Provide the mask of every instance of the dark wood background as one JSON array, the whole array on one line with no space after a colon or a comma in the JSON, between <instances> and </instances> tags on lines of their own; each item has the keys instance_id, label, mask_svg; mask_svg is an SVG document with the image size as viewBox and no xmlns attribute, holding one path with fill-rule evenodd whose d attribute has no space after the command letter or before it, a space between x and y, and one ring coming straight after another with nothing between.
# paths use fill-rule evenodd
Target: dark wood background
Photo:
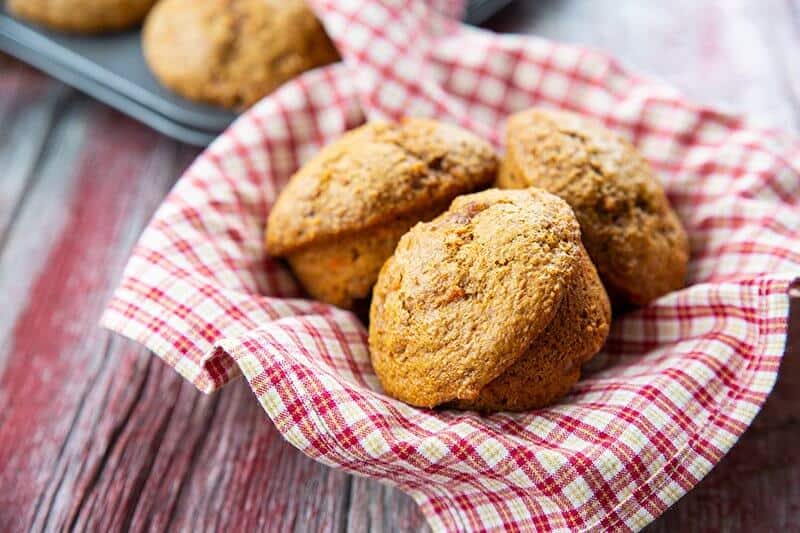
<instances>
[{"instance_id":1,"label":"dark wood background","mask_svg":"<svg viewBox=\"0 0 800 533\"><path fill-rule=\"evenodd\" d=\"M9 58L0 58L0 375L0 531L75 529L193 530L414 531L427 527L411 499L397 490L326 468L303 456L283 441L242 381L213 396L204 396L144 349L97 327L97 320L131 248L157 204L198 151L172 141ZM519 0L488 23L495 30L533 33L605 49L633 68L667 79L697 101L742 111L796 134L800 126L800 2L779 0L674 0L666 3L637 0ZM704 481L651 526L649 531L800 531L800 354L796 347L785 358L777 386L757 420L731 452Z\"/></svg>"}]
</instances>

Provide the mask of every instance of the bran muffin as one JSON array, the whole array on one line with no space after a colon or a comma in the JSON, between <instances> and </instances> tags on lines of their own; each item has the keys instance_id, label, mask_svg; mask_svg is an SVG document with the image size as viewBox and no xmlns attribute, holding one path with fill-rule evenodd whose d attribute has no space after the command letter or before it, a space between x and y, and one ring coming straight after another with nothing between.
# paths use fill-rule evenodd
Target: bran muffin
<instances>
[{"instance_id":1,"label":"bran muffin","mask_svg":"<svg viewBox=\"0 0 800 533\"><path fill-rule=\"evenodd\" d=\"M148 64L155 75L165 86L189 99L232 108L248 107L290 79L305 71L339 60L339 55L319 22L304 0L161 0L146 19L143 31L143 51Z\"/></svg>"},{"instance_id":2,"label":"bran muffin","mask_svg":"<svg viewBox=\"0 0 800 533\"><path fill-rule=\"evenodd\" d=\"M619 136L575 114L537 109L530 109L511 116L506 124L507 152L501 166L496 186L503 188L541 187L563 198L574 210L581 226L583 241L615 305L635 304L642 305L660 296L684 286L688 268L689 248L687 235L650 166L633 146Z\"/></svg>"},{"instance_id":3,"label":"bran muffin","mask_svg":"<svg viewBox=\"0 0 800 533\"><path fill-rule=\"evenodd\" d=\"M453 126L426 119L407 119L400 123L372 122L349 132L322 150L296 173L281 192L270 213L266 233L266 249L269 254L286 258L295 274L312 297L350 310L369 297L381 266L392 253L401 236L417 222L430 219L443 211L456 196L486 187L495 179L498 163L496 154L489 144L470 133Z\"/></svg>"},{"instance_id":4,"label":"bran muffin","mask_svg":"<svg viewBox=\"0 0 800 533\"><path fill-rule=\"evenodd\" d=\"M609 331L611 319L611 308L608 297L595 268L586 251L582 248L579 265L553 319L547 327L530 345L523 356L499 376L485 386L474 400L456 402L453 407L487 412L532 410L552 404L565 395L578 380L581 374L580 365L595 355L604 344Z\"/></svg>"},{"instance_id":5,"label":"bran muffin","mask_svg":"<svg viewBox=\"0 0 800 533\"><path fill-rule=\"evenodd\" d=\"M157 0L8 0L6 6L10 13L25 20L56 30L78 33L98 33L122 30L140 23Z\"/></svg>"},{"instance_id":6,"label":"bran muffin","mask_svg":"<svg viewBox=\"0 0 800 533\"><path fill-rule=\"evenodd\" d=\"M375 286L370 312L369 343L372 364L386 394L412 405L429 408L455 400L478 401L482 390L526 354L532 343L544 332L555 316L581 262L580 229L572 211L564 201L542 190L533 188L514 191L489 190L456 198L449 210L430 222L417 224L400 241L393 255L384 265Z\"/></svg>"}]
</instances>

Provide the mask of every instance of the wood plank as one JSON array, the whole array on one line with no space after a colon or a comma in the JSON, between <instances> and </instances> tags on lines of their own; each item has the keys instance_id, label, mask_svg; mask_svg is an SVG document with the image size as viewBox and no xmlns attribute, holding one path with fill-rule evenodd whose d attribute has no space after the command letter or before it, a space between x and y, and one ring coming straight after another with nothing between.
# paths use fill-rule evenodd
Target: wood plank
<instances>
[{"instance_id":1,"label":"wood plank","mask_svg":"<svg viewBox=\"0 0 800 533\"><path fill-rule=\"evenodd\" d=\"M86 398L86 390L103 367L108 334L95 326L115 274L123 263L123 252L113 245L124 236L123 222L145 223L140 205L155 205L172 177L162 177L160 186L137 179L132 170L144 162L158 138L140 126L119 128L121 117L81 98L70 104L42 156L41 170L11 229L2 258L2 284L13 292L14 286L25 287L26 298L13 299L3 312L18 317L4 347L8 346L0 387L9 400L0 424L0 464L9 465L0 472L0 484L7 488L14 486L18 472L26 472L25 481L1 494L2 507L21 511L1 517L19 525L35 523L46 497L46 487L57 480L58 461L75 458L65 454L67 441L82 434L73 426ZM65 170L62 165L80 150L78 166ZM86 433L84 442L92 442L93 435ZM88 130L89 142L83 143Z\"/></svg>"},{"instance_id":2,"label":"wood plank","mask_svg":"<svg viewBox=\"0 0 800 533\"><path fill-rule=\"evenodd\" d=\"M0 258L0 291L8 298L10 305L0 306L0 340L4 341L0 346L0 370L3 366L10 351L9 337L18 315L28 298L33 275L45 267L42 260L54 245L66 220L66 210L60 205L52 205L71 194L74 182L70 177L74 171L72 167L82 149L86 119L86 103L72 99L65 101L65 107L50 133L39 137L32 135L34 141L44 143L39 150L7 150L20 158L17 168L30 168L31 172L29 177L19 174L18 184L32 191L24 195L21 190L19 196L8 204L15 215L5 227L2 254ZM42 100L40 105L54 113L58 112L51 99ZM34 106L28 114L46 116L45 112ZM12 172L11 181L17 180ZM34 194L34 190L45 191ZM44 118L43 124L50 122ZM56 93L58 89L50 91Z\"/></svg>"},{"instance_id":3,"label":"wood plank","mask_svg":"<svg viewBox=\"0 0 800 533\"><path fill-rule=\"evenodd\" d=\"M44 76L27 67L15 67L8 59L0 64L0 168L4 169L3 178L0 182L0 251L6 239L9 224L15 217L17 210L37 171L36 165L49 137L53 132L53 124L60 119L65 105L74 92L60 84L53 84ZM14 142L18 139L26 139L26 142Z\"/></svg>"},{"instance_id":4,"label":"wood plank","mask_svg":"<svg viewBox=\"0 0 800 533\"><path fill-rule=\"evenodd\" d=\"M373 481L361 478L354 478L350 495L350 512L345 531L353 533L365 533L371 531L405 531L422 532L430 530L421 513L411 498L395 488L377 483Z\"/></svg>"}]
</instances>

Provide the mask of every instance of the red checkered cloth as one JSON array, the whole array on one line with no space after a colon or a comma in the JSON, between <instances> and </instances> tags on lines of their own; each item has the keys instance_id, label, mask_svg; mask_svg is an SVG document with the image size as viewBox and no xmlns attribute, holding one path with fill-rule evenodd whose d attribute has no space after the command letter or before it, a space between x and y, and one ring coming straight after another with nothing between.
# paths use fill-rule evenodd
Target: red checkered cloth
<instances>
[{"instance_id":1,"label":"red checkered cloth","mask_svg":"<svg viewBox=\"0 0 800 533\"><path fill-rule=\"evenodd\" d=\"M800 144L775 132L752 128L745 120L686 102L675 90L625 71L617 62L597 52L526 36L498 35L464 26L443 14L459 12L461 2L405 0L316 0L313 5L344 57L344 62L307 73L261 101L208 148L177 183L140 239L102 321L105 326L146 345L204 392L212 392L242 372L268 415L289 442L322 463L399 486L418 502L434 530L641 529L696 484L715 465L748 426L774 384L787 335L788 283L800 273ZM353 314L306 299L286 268L265 255L262 238L270 206L292 172L318 149L368 118L426 115L457 123L501 146L504 117L532 105L568 109L593 118L632 140L658 171L691 238L690 285L639 310L615 318L609 341L571 393L556 406L528 413L495 415L415 409L383 395L369 362L365 328Z\"/></svg>"}]
</instances>

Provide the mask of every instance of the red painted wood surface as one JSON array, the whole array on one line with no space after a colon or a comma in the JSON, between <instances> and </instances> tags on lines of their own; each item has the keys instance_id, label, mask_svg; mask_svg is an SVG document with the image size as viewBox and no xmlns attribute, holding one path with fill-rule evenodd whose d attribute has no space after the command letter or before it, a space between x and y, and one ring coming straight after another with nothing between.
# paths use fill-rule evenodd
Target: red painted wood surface
<instances>
[{"instance_id":1,"label":"red painted wood surface","mask_svg":"<svg viewBox=\"0 0 800 533\"><path fill-rule=\"evenodd\" d=\"M202 396L144 349L96 327L99 315L134 242L158 203L197 151L169 140L11 59L0 59L0 349L0 531L74 529L85 530L123 529L357 531L417 531L426 527L411 499L394 489L334 471L307 459L282 440L245 385L239 381L212 397ZM497 31L528 32L605 49L634 68L668 79L696 100L749 112L767 123L798 133L800 114L800 2L778 0L680 0L656 3L633 0L520 0L489 23ZM800 349L785 357L778 384L752 428L703 482L650 527L651 531L723 530L727 531L800 530ZM800 329L794 328L795 343L800 345Z\"/></svg>"}]
</instances>

